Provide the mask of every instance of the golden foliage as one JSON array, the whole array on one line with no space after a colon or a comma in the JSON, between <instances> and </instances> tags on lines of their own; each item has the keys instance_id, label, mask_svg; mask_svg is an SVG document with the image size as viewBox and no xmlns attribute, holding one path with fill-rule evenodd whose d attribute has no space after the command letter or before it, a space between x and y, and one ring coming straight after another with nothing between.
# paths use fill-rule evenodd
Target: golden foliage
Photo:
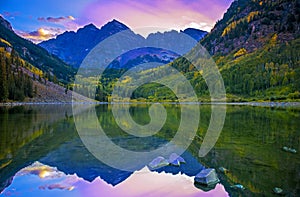
<instances>
[{"instance_id":1,"label":"golden foliage","mask_svg":"<svg viewBox=\"0 0 300 197\"><path fill-rule=\"evenodd\" d=\"M234 55L234 58L236 58L244 55L247 54L247 50L244 48L239 49Z\"/></svg>"},{"instance_id":2,"label":"golden foliage","mask_svg":"<svg viewBox=\"0 0 300 197\"><path fill-rule=\"evenodd\" d=\"M254 12L250 12L245 18L246 18L248 23L250 23L254 18L256 16L261 12L258 11L252 11Z\"/></svg>"},{"instance_id":3,"label":"golden foliage","mask_svg":"<svg viewBox=\"0 0 300 197\"><path fill-rule=\"evenodd\" d=\"M1 42L11 47L12 45L7 41L1 38L0 37L0 42Z\"/></svg>"},{"instance_id":4,"label":"golden foliage","mask_svg":"<svg viewBox=\"0 0 300 197\"><path fill-rule=\"evenodd\" d=\"M236 24L239 24L240 20L236 21L234 21L227 26L223 31L222 36L223 37L228 34L231 30L236 29L234 28L238 25Z\"/></svg>"},{"instance_id":5,"label":"golden foliage","mask_svg":"<svg viewBox=\"0 0 300 197\"><path fill-rule=\"evenodd\" d=\"M275 46L277 43L278 35L275 33L270 40L270 42L271 46Z\"/></svg>"},{"instance_id":6,"label":"golden foliage","mask_svg":"<svg viewBox=\"0 0 300 197\"><path fill-rule=\"evenodd\" d=\"M241 23L245 22L250 23L254 19L256 15L260 14L260 12L258 11L254 11L252 12L251 12L246 16L236 21L231 22L223 31L222 35L223 37L228 34L228 33L236 28L236 26L240 24Z\"/></svg>"}]
</instances>

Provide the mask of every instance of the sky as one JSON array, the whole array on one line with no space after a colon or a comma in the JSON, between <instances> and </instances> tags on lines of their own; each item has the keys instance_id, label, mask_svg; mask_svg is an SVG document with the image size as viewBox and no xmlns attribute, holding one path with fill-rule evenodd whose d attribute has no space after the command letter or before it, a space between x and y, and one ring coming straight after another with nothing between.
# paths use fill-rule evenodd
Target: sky
<instances>
[{"instance_id":1,"label":"sky","mask_svg":"<svg viewBox=\"0 0 300 197\"><path fill-rule=\"evenodd\" d=\"M221 19L233 0L25 0L0 0L0 14L11 23L14 30L20 35L37 43L54 37L66 31L75 31L79 28L91 23L95 24L99 28L111 20L115 19L123 23L136 32L142 34L143 36L161 29L168 30L183 30L189 27L195 28L207 31L211 30L217 20ZM142 30L147 26L147 30Z\"/></svg>"}]
</instances>

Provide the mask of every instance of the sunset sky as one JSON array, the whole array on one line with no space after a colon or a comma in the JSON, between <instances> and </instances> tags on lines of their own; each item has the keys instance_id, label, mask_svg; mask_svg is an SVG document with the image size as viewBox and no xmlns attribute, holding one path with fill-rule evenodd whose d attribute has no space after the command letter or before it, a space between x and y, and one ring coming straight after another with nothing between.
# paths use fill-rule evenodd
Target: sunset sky
<instances>
[{"instance_id":1,"label":"sunset sky","mask_svg":"<svg viewBox=\"0 0 300 197\"><path fill-rule=\"evenodd\" d=\"M115 19L125 24L129 27L133 29L145 27L153 27L180 30L190 27L210 31L216 21L222 17L233 0L63 0L25 0L0 0L0 14L11 23L14 29L19 35L37 42L51 38L65 31L70 30L75 31L86 24L93 23L99 28L109 21ZM151 32L137 32L145 35Z\"/></svg>"}]
</instances>

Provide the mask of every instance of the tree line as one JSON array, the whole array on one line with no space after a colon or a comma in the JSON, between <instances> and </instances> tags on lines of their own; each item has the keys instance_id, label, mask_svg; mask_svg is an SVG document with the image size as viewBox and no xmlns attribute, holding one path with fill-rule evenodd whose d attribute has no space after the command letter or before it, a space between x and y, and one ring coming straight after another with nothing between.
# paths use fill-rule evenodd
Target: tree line
<instances>
[{"instance_id":1,"label":"tree line","mask_svg":"<svg viewBox=\"0 0 300 197\"><path fill-rule=\"evenodd\" d=\"M32 79L26 74L24 72L22 68L24 68L24 62L13 49L10 54L9 53L5 51L1 51L0 54L0 101L6 101L11 100L22 101L27 97L28 97L32 98L34 95L34 91Z\"/></svg>"}]
</instances>

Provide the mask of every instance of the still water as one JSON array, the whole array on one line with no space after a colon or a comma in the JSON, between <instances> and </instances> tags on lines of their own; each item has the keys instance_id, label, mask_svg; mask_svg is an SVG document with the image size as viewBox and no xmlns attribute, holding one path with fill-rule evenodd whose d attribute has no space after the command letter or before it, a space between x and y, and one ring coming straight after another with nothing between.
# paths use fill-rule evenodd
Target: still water
<instances>
[{"instance_id":1,"label":"still water","mask_svg":"<svg viewBox=\"0 0 300 197\"><path fill-rule=\"evenodd\" d=\"M137 196L259 196L277 196L272 190L276 187L283 189L283 196L297 196L300 192L300 111L296 108L281 109L275 108L227 105L225 123L217 142L211 151L204 157L199 157L198 153L208 128L211 116L211 105L189 105L194 109L200 108L200 116L199 127L195 135L191 139L191 143L181 155L187 163L176 166L167 166L156 169L150 169L147 165L155 156L148 161L136 159L129 160L125 155L115 160L116 152L102 153L112 157L113 162L120 163L126 161L128 165L133 166L132 171L118 169L101 160L87 148L74 122L74 118L79 118L86 123L85 128L92 127L95 122L90 122L91 111L85 107L73 114L71 105L27 105L29 106L5 107L0 107L0 196ZM113 106L104 104L95 107L97 122L103 129L107 138L115 145L124 149L141 153L145 153L162 147L174 138L180 125L181 113L181 106L177 104L164 104L167 115L163 125L158 132L146 137L137 137L124 132L118 125L112 111ZM221 182L210 189L194 183L194 176L204 168L215 168ZM135 122L141 125L147 125L151 120L148 104L130 104L129 109L130 115ZM297 153L286 152L282 150L284 146L295 149ZM236 183L244 186L245 190L232 188ZM220 166L229 170L225 173L220 171Z\"/></svg>"}]
</instances>

